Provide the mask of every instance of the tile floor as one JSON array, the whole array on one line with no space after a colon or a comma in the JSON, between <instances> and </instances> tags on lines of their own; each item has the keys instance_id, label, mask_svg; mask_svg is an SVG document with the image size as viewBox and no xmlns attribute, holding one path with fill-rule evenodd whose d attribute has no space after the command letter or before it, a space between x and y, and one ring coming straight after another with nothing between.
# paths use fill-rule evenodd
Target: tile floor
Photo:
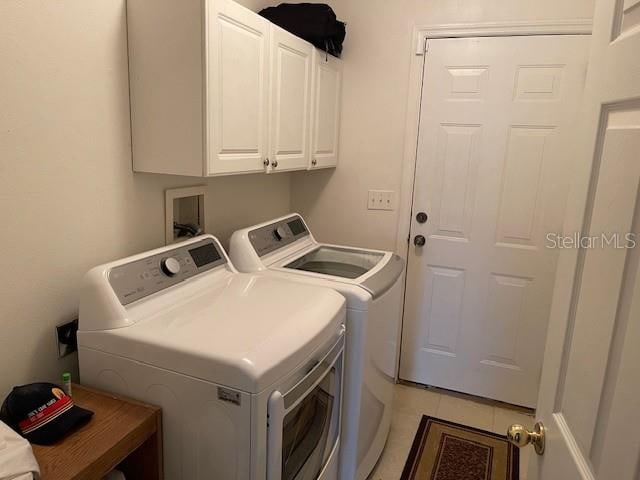
<instances>
[{"instance_id":1,"label":"tile floor","mask_svg":"<svg viewBox=\"0 0 640 480\"><path fill-rule=\"evenodd\" d=\"M384 451L376 467L368 480L399 480L406 459L422 415L428 415L478 428L503 434L511 423L519 423L531 428L534 422L534 417L517 411L461 397L413 386L397 385L391 429ZM532 449L521 449L520 479L526 480L526 471Z\"/></svg>"}]
</instances>

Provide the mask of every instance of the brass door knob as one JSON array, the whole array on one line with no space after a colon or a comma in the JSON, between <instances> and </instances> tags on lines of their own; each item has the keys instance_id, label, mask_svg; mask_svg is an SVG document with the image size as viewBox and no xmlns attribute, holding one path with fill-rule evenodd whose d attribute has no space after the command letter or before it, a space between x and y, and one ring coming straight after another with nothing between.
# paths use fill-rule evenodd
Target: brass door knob
<instances>
[{"instance_id":1,"label":"brass door knob","mask_svg":"<svg viewBox=\"0 0 640 480\"><path fill-rule=\"evenodd\" d=\"M543 455L545 448L545 428L542 422L537 422L534 426L533 430L529 430L525 427L518 424L514 424L509 427L507 431L507 437L509 442L520 448L524 447L530 444L534 445L535 452L539 455Z\"/></svg>"}]
</instances>

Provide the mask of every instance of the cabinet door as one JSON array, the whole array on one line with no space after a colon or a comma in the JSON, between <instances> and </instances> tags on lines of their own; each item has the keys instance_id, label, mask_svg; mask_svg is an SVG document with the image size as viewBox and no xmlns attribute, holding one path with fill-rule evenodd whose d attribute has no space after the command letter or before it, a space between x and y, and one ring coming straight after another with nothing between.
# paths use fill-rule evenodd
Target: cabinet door
<instances>
[{"instance_id":1,"label":"cabinet door","mask_svg":"<svg viewBox=\"0 0 640 480\"><path fill-rule=\"evenodd\" d=\"M207 127L208 175L258 172L266 170L263 162L267 156L268 134L268 87L269 23L257 14L229 0L207 0L207 56L206 81L207 95L206 106L208 122Z\"/></svg>"},{"instance_id":2,"label":"cabinet door","mask_svg":"<svg viewBox=\"0 0 640 480\"><path fill-rule=\"evenodd\" d=\"M312 130L310 169L317 168L336 167L338 158L341 103L342 65L339 59L318 50L314 50L313 59L314 70L313 77Z\"/></svg>"},{"instance_id":3,"label":"cabinet door","mask_svg":"<svg viewBox=\"0 0 640 480\"><path fill-rule=\"evenodd\" d=\"M271 54L270 131L270 172L306 169L309 161L312 64L313 45L272 24L271 29Z\"/></svg>"}]
</instances>

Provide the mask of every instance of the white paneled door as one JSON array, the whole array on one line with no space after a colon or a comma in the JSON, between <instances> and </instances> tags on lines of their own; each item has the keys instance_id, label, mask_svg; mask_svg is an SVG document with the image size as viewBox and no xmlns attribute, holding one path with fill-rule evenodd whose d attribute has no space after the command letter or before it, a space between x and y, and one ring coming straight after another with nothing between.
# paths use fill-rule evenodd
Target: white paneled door
<instances>
[{"instance_id":1,"label":"white paneled door","mask_svg":"<svg viewBox=\"0 0 640 480\"><path fill-rule=\"evenodd\" d=\"M314 97L312 101L312 128L310 169L317 168L333 167L337 165L338 157L341 105L342 62L336 58L314 48L313 59L313 69Z\"/></svg>"},{"instance_id":2,"label":"white paneled door","mask_svg":"<svg viewBox=\"0 0 640 480\"><path fill-rule=\"evenodd\" d=\"M572 155L575 159L565 225L566 231L583 233L583 248L562 250L560 254L539 401L538 418L546 426L546 452L530 464L529 478L544 480L638 480L640 476L640 347L640 237L640 57L640 0L596 0L593 36L580 125Z\"/></svg>"},{"instance_id":3,"label":"white paneled door","mask_svg":"<svg viewBox=\"0 0 640 480\"><path fill-rule=\"evenodd\" d=\"M565 208L571 152L567 144L582 96L589 37L567 35L437 39L429 41L425 60L410 239L400 373L402 379L482 396L529 407L536 405L558 251L547 247L547 232L560 232Z\"/></svg>"},{"instance_id":4,"label":"white paneled door","mask_svg":"<svg viewBox=\"0 0 640 480\"><path fill-rule=\"evenodd\" d=\"M208 50L207 95L209 163L208 175L260 172L265 170L264 160L267 156L268 136L269 21L231 1L206 2L208 10Z\"/></svg>"},{"instance_id":5,"label":"white paneled door","mask_svg":"<svg viewBox=\"0 0 640 480\"><path fill-rule=\"evenodd\" d=\"M271 25L271 51L270 140L270 163L268 172L306 169L309 163L311 107L312 65L313 45L274 25Z\"/></svg>"}]
</instances>

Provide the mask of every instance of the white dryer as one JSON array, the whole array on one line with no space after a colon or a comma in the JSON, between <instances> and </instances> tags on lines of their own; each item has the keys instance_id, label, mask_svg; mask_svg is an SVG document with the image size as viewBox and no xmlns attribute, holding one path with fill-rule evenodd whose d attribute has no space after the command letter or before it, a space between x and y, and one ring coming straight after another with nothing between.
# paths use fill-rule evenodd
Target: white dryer
<instances>
[{"instance_id":1,"label":"white dryer","mask_svg":"<svg viewBox=\"0 0 640 480\"><path fill-rule=\"evenodd\" d=\"M345 396L343 406L342 432L339 476L340 480L364 480L371 472L383 450L390 427L398 351L401 311L402 284L404 261L395 253L317 243L300 214L291 215L237 231L231 237L230 255L239 271L259 272L272 278L284 278L307 284L331 287L347 298L347 327L345 373Z\"/></svg>"},{"instance_id":2,"label":"white dryer","mask_svg":"<svg viewBox=\"0 0 640 480\"><path fill-rule=\"evenodd\" d=\"M218 479L223 480L334 480L337 476L341 403L345 308L344 298L333 290L237 272L214 236L205 236L97 267L87 274L82 292L78 338L81 383L161 406L163 414L164 474L168 480Z\"/></svg>"}]
</instances>

